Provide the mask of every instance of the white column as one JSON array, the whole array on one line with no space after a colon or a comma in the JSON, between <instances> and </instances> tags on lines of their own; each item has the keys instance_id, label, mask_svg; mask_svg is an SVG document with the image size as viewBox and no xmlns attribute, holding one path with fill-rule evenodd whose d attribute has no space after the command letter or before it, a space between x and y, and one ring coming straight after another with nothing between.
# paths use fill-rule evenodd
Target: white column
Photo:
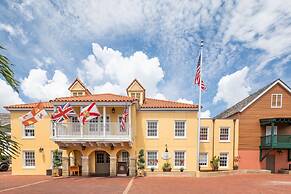
<instances>
[{"instance_id":1,"label":"white column","mask_svg":"<svg viewBox=\"0 0 291 194\"><path fill-rule=\"evenodd\" d=\"M83 124L80 120L80 134L82 138L83 136ZM82 111L82 107L80 105L80 113Z\"/></svg>"},{"instance_id":2,"label":"white column","mask_svg":"<svg viewBox=\"0 0 291 194\"><path fill-rule=\"evenodd\" d=\"M131 138L132 135L131 130L131 106L129 106L128 109L128 133L130 140L132 140L132 136Z\"/></svg>"},{"instance_id":3,"label":"white column","mask_svg":"<svg viewBox=\"0 0 291 194\"><path fill-rule=\"evenodd\" d=\"M103 106L103 134L104 138L106 134L106 108L107 107Z\"/></svg>"}]
</instances>

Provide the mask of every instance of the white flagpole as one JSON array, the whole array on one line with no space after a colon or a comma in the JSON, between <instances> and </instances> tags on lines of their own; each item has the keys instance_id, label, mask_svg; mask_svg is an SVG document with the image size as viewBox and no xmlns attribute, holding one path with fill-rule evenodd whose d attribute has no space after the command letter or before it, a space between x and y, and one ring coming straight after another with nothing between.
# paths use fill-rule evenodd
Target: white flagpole
<instances>
[{"instance_id":1,"label":"white flagpole","mask_svg":"<svg viewBox=\"0 0 291 194\"><path fill-rule=\"evenodd\" d=\"M203 46L203 40L201 40L200 49L200 72L199 89L199 95L198 112L198 125L197 134L198 132L197 139L197 171L200 171L199 163L200 155L200 128L201 122L200 124L201 110L201 90L202 74L202 62Z\"/></svg>"}]
</instances>

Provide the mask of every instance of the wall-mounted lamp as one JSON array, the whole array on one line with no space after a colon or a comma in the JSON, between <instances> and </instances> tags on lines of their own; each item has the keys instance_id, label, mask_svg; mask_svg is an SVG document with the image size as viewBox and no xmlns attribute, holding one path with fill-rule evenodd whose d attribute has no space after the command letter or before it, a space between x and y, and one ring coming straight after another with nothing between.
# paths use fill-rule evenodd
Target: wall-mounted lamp
<instances>
[{"instance_id":1,"label":"wall-mounted lamp","mask_svg":"<svg viewBox=\"0 0 291 194\"><path fill-rule=\"evenodd\" d=\"M112 143L111 148L111 150L114 150L114 147Z\"/></svg>"},{"instance_id":2,"label":"wall-mounted lamp","mask_svg":"<svg viewBox=\"0 0 291 194\"><path fill-rule=\"evenodd\" d=\"M86 148L86 146L81 146L82 150L85 150Z\"/></svg>"},{"instance_id":3,"label":"wall-mounted lamp","mask_svg":"<svg viewBox=\"0 0 291 194\"><path fill-rule=\"evenodd\" d=\"M113 106L112 111L112 113L115 113L115 108Z\"/></svg>"},{"instance_id":4,"label":"wall-mounted lamp","mask_svg":"<svg viewBox=\"0 0 291 194\"><path fill-rule=\"evenodd\" d=\"M39 149L39 152L43 152L44 150L43 146L42 148L41 146Z\"/></svg>"}]
</instances>

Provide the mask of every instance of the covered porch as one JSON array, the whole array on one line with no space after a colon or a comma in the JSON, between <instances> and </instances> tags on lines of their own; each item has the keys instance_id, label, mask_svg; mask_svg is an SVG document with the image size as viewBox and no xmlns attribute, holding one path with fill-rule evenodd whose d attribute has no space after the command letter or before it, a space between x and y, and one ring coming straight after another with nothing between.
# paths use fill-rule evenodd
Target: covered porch
<instances>
[{"instance_id":1,"label":"covered porch","mask_svg":"<svg viewBox=\"0 0 291 194\"><path fill-rule=\"evenodd\" d=\"M260 161L265 163L266 169L270 170L273 172L277 172L281 169L290 169L291 167L291 139L291 118L270 118L260 119L260 123L262 130L262 134L265 134L261 136L260 145Z\"/></svg>"},{"instance_id":2,"label":"covered porch","mask_svg":"<svg viewBox=\"0 0 291 194\"><path fill-rule=\"evenodd\" d=\"M131 142L113 143L104 142L96 143L91 143L59 143L60 148L64 151L62 165L63 176L118 176L135 176L136 170L136 161L133 150Z\"/></svg>"}]
</instances>

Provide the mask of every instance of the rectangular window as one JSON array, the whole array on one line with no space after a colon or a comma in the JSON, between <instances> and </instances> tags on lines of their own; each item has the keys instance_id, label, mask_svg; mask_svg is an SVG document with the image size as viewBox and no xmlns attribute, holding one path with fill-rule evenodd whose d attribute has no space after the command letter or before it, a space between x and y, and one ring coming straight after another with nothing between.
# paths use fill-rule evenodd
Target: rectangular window
<instances>
[{"instance_id":1,"label":"rectangular window","mask_svg":"<svg viewBox=\"0 0 291 194\"><path fill-rule=\"evenodd\" d=\"M227 167L228 165L228 153L220 153L220 159L219 166L222 167Z\"/></svg>"},{"instance_id":2,"label":"rectangular window","mask_svg":"<svg viewBox=\"0 0 291 194\"><path fill-rule=\"evenodd\" d=\"M185 137L185 121L175 121L175 137Z\"/></svg>"},{"instance_id":3,"label":"rectangular window","mask_svg":"<svg viewBox=\"0 0 291 194\"><path fill-rule=\"evenodd\" d=\"M140 100L140 93L136 93L136 100L137 98L139 102Z\"/></svg>"},{"instance_id":4,"label":"rectangular window","mask_svg":"<svg viewBox=\"0 0 291 194\"><path fill-rule=\"evenodd\" d=\"M199 156L199 165L202 166L207 166L208 164L208 154L206 153L200 153Z\"/></svg>"},{"instance_id":5,"label":"rectangular window","mask_svg":"<svg viewBox=\"0 0 291 194\"><path fill-rule=\"evenodd\" d=\"M106 131L109 131L110 129L110 117L108 116L106 116L106 125L105 123L106 127ZM102 115L98 118L100 118L100 124L102 127L102 132L103 130L103 115Z\"/></svg>"},{"instance_id":6,"label":"rectangular window","mask_svg":"<svg viewBox=\"0 0 291 194\"><path fill-rule=\"evenodd\" d=\"M35 167L35 155L34 151L25 151L23 152L24 156L23 155L24 159L24 166L27 167Z\"/></svg>"},{"instance_id":7,"label":"rectangular window","mask_svg":"<svg viewBox=\"0 0 291 194\"><path fill-rule=\"evenodd\" d=\"M227 127L223 128L220 128L220 141L230 141L229 134L230 136L229 129L230 128L225 128Z\"/></svg>"},{"instance_id":8,"label":"rectangular window","mask_svg":"<svg viewBox=\"0 0 291 194\"><path fill-rule=\"evenodd\" d=\"M200 139L203 143L203 141L208 141L208 128L206 127L201 127L200 130Z\"/></svg>"},{"instance_id":9,"label":"rectangular window","mask_svg":"<svg viewBox=\"0 0 291 194\"><path fill-rule=\"evenodd\" d=\"M97 132L98 130L98 126L99 128L98 123L98 118L94 118L90 120L89 123L89 131L92 132Z\"/></svg>"},{"instance_id":10,"label":"rectangular window","mask_svg":"<svg viewBox=\"0 0 291 194\"><path fill-rule=\"evenodd\" d=\"M147 121L147 136L150 137L157 137L158 135L157 126L158 128L158 122L156 121Z\"/></svg>"},{"instance_id":11,"label":"rectangular window","mask_svg":"<svg viewBox=\"0 0 291 194\"><path fill-rule=\"evenodd\" d=\"M289 149L288 152L288 161L291 161L291 149ZM290 168L289 170L291 170Z\"/></svg>"},{"instance_id":12,"label":"rectangular window","mask_svg":"<svg viewBox=\"0 0 291 194\"><path fill-rule=\"evenodd\" d=\"M185 165L185 151L175 151L174 156L174 163L176 167L184 167Z\"/></svg>"},{"instance_id":13,"label":"rectangular window","mask_svg":"<svg viewBox=\"0 0 291 194\"><path fill-rule=\"evenodd\" d=\"M152 167L156 167L158 164L158 152L156 151L148 151L147 154L147 166Z\"/></svg>"},{"instance_id":14,"label":"rectangular window","mask_svg":"<svg viewBox=\"0 0 291 194\"><path fill-rule=\"evenodd\" d=\"M271 99L271 108L282 108L282 94L272 94Z\"/></svg>"},{"instance_id":15,"label":"rectangular window","mask_svg":"<svg viewBox=\"0 0 291 194\"><path fill-rule=\"evenodd\" d=\"M32 125L26 126L24 128L24 136L27 137L34 137L35 135L35 131L34 133L35 129L34 131L35 127L32 123Z\"/></svg>"}]
</instances>

